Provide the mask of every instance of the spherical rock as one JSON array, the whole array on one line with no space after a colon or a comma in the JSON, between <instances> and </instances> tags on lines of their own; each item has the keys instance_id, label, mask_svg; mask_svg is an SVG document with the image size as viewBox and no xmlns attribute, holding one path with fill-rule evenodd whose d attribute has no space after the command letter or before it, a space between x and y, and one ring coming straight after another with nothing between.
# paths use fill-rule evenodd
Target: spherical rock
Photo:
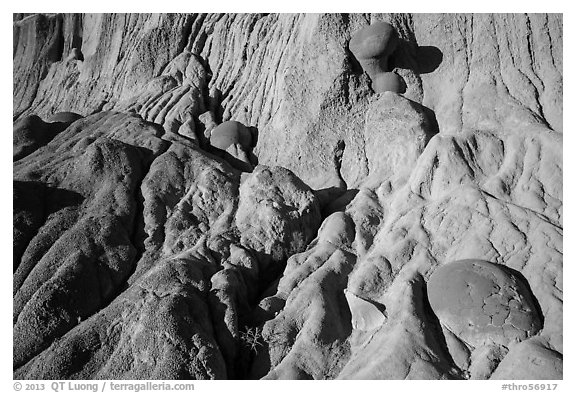
<instances>
[{"instance_id":1,"label":"spherical rock","mask_svg":"<svg viewBox=\"0 0 576 393\"><path fill-rule=\"evenodd\" d=\"M406 85L402 77L393 72L385 72L379 74L374 78L372 82L372 86L373 90L377 93L381 93L389 91L402 94L406 91Z\"/></svg>"},{"instance_id":2,"label":"spherical rock","mask_svg":"<svg viewBox=\"0 0 576 393\"><path fill-rule=\"evenodd\" d=\"M349 47L351 51L357 59L366 59L386 56L392 53L397 46L398 36L393 26L385 22L378 21L355 32L349 44Z\"/></svg>"},{"instance_id":3,"label":"spherical rock","mask_svg":"<svg viewBox=\"0 0 576 393\"><path fill-rule=\"evenodd\" d=\"M349 48L360 64L373 81L379 73L390 71L388 63L388 58L398 45L398 37L394 28L389 24L385 22L376 22L355 32L349 44Z\"/></svg>"},{"instance_id":4,"label":"spherical rock","mask_svg":"<svg viewBox=\"0 0 576 393\"><path fill-rule=\"evenodd\" d=\"M320 241L330 243L336 246L340 246L349 247L355 239L355 228L353 220L348 215L343 212L336 212L325 219L319 232L318 237Z\"/></svg>"},{"instance_id":5,"label":"spherical rock","mask_svg":"<svg viewBox=\"0 0 576 393\"><path fill-rule=\"evenodd\" d=\"M507 268L482 260L462 260L441 266L432 275L428 283L428 295L431 306L441 323L462 340L473 346L477 346L492 343L506 345L513 341L520 341L537 333L542 327L542 323L528 287Z\"/></svg>"},{"instance_id":6,"label":"spherical rock","mask_svg":"<svg viewBox=\"0 0 576 393\"><path fill-rule=\"evenodd\" d=\"M249 148L252 143L252 137L250 131L242 124L236 121L227 121L222 123L212 130L210 137L210 144L215 147L220 149L225 150L231 145L238 144L245 148Z\"/></svg>"}]
</instances>

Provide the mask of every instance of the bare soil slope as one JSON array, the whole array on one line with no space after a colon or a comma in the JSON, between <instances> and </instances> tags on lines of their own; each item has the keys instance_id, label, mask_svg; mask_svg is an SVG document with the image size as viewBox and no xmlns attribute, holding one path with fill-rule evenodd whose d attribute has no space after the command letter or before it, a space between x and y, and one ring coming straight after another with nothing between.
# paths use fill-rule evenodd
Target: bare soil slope
<instances>
[{"instance_id":1,"label":"bare soil slope","mask_svg":"<svg viewBox=\"0 0 576 393\"><path fill-rule=\"evenodd\" d=\"M562 379L562 242L563 236L562 65L562 15L362 14L221 14L217 15L143 14L14 14L14 315L14 377L32 379L197 379L294 378L333 379ZM370 78L348 47L353 33L375 21L386 21L397 31L398 45L386 61L405 86L405 93L375 93ZM220 148L211 145L212 130L229 119L241 123L228 131ZM452 278L456 289L445 289L433 273Z\"/></svg>"}]
</instances>

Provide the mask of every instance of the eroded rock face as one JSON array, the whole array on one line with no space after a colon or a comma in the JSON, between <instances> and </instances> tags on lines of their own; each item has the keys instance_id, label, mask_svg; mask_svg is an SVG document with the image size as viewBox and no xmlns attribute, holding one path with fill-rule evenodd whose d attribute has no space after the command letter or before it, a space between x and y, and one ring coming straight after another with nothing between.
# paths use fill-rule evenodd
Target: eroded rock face
<instances>
[{"instance_id":1,"label":"eroded rock face","mask_svg":"<svg viewBox=\"0 0 576 393\"><path fill-rule=\"evenodd\" d=\"M131 241L136 211L136 191L146 165L163 146L163 141L155 135L155 128L131 116L109 113L102 113L93 116L61 133L48 144L14 165L15 179L21 182L46 184L40 203L44 208L36 233L29 241L14 275L14 366L18 367L43 350L55 339L91 315L110 300L134 268L136 250Z\"/></svg>"},{"instance_id":2,"label":"eroded rock face","mask_svg":"<svg viewBox=\"0 0 576 393\"><path fill-rule=\"evenodd\" d=\"M396 178L398 182L402 177L406 177L416 165L418 159L430 139L434 134L431 121L424 111L422 106L398 95L389 92L381 95L367 108L364 126L364 139L366 144L364 152L366 158L369 177L376 177L380 183L384 178ZM355 169L348 161L349 157L344 155L344 163L351 167L342 173L345 179L352 175L351 171Z\"/></svg>"},{"instance_id":3,"label":"eroded rock face","mask_svg":"<svg viewBox=\"0 0 576 393\"><path fill-rule=\"evenodd\" d=\"M226 370L222 356L213 337L213 331L210 321L210 310L206 301L209 284L202 276L202 270L206 268L206 264L196 259L177 259L160 263L151 270L103 310L65 334L59 341L16 372L18 378L27 378L50 379L57 376L72 379L123 379L127 378L144 379L189 379L226 378Z\"/></svg>"},{"instance_id":4,"label":"eroded rock face","mask_svg":"<svg viewBox=\"0 0 576 393\"><path fill-rule=\"evenodd\" d=\"M473 347L493 343L508 346L510 342L519 342L537 333L542 327L541 317L533 301L531 292L520 279L510 271L490 262L479 260L463 260L446 264L435 270L428 283L428 297L432 308L442 323L459 338Z\"/></svg>"},{"instance_id":5,"label":"eroded rock face","mask_svg":"<svg viewBox=\"0 0 576 393\"><path fill-rule=\"evenodd\" d=\"M201 379L288 378L345 379L562 378L563 218L562 15L438 14L86 14L14 15L14 183L14 273L13 277L14 377L19 379L122 378ZM241 124L240 133L217 141L218 125ZM255 346L246 341L246 331L257 332Z\"/></svg>"},{"instance_id":6,"label":"eroded rock face","mask_svg":"<svg viewBox=\"0 0 576 393\"><path fill-rule=\"evenodd\" d=\"M240 194L236 224L240 232L241 243L257 252L264 264L275 263L287 259L290 255L303 251L315 235L321 219L319 205L313 192L292 173L284 168L278 167L266 167L260 166L243 182L240 188Z\"/></svg>"},{"instance_id":7,"label":"eroded rock face","mask_svg":"<svg viewBox=\"0 0 576 393\"><path fill-rule=\"evenodd\" d=\"M539 339L535 338L511 346L510 351L491 376L491 379L501 380L514 379L535 379L539 380L556 379L560 379L563 374L563 356L559 353L548 348Z\"/></svg>"}]
</instances>

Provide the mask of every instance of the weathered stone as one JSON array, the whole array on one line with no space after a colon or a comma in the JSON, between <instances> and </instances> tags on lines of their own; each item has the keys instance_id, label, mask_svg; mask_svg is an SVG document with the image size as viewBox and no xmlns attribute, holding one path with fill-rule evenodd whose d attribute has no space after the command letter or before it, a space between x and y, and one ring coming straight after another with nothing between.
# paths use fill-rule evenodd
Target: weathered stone
<instances>
[{"instance_id":1,"label":"weathered stone","mask_svg":"<svg viewBox=\"0 0 576 393\"><path fill-rule=\"evenodd\" d=\"M387 72L378 74L374 79L373 78L372 87L376 93L381 93L389 91L396 93L404 93L406 90L406 85L403 79L397 74L393 72Z\"/></svg>"},{"instance_id":2,"label":"weathered stone","mask_svg":"<svg viewBox=\"0 0 576 393\"><path fill-rule=\"evenodd\" d=\"M349 44L349 49L359 61L364 69L372 79L373 81L379 74L390 71L389 62L388 58L394 51L398 44L398 36L393 26L383 21L379 21L371 24L355 32Z\"/></svg>"},{"instance_id":3,"label":"weathered stone","mask_svg":"<svg viewBox=\"0 0 576 393\"><path fill-rule=\"evenodd\" d=\"M516 380L520 379L541 380L558 380L562 379L563 373L563 356L559 353L548 348L536 339L532 339L513 345L508 353L500 363L490 378L498 380Z\"/></svg>"},{"instance_id":4,"label":"weathered stone","mask_svg":"<svg viewBox=\"0 0 576 393\"><path fill-rule=\"evenodd\" d=\"M13 104L14 188L14 378L87 379L304 378L327 379L562 378L563 328L563 158L562 154L563 24L562 14L52 14L13 14L14 100ZM424 279L441 273L442 261L488 260L518 272L541 310L523 321L514 313L513 329L471 333L437 310ZM238 138L223 149L210 146L211 134L228 121L249 125L250 137ZM355 56L354 34L372 24L388 31L371 42L378 52ZM470 316L478 328L485 328L480 313ZM252 345L245 341L247 331L257 332ZM82 120L65 112L86 115Z\"/></svg>"},{"instance_id":5,"label":"weathered stone","mask_svg":"<svg viewBox=\"0 0 576 393\"><path fill-rule=\"evenodd\" d=\"M507 346L510 342L521 341L537 333L542 328L542 322L530 291L518 277L509 270L492 263L480 260L463 260L446 264L435 270L428 283L428 297L432 308L442 323L457 336L474 347L493 343Z\"/></svg>"},{"instance_id":6,"label":"weathered stone","mask_svg":"<svg viewBox=\"0 0 576 393\"><path fill-rule=\"evenodd\" d=\"M287 259L290 255L303 251L315 235L321 219L319 205L312 191L288 170L280 167L270 167L260 166L241 184L238 208L235 220L240 233L242 244L256 251L263 270L270 264L278 263Z\"/></svg>"}]
</instances>

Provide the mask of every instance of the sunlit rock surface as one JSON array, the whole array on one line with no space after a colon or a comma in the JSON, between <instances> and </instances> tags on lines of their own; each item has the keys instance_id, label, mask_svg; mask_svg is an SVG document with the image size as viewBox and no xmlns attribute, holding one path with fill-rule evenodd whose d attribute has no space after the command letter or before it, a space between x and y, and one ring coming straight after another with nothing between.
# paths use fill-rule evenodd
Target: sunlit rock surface
<instances>
[{"instance_id":1,"label":"sunlit rock surface","mask_svg":"<svg viewBox=\"0 0 576 393\"><path fill-rule=\"evenodd\" d=\"M562 379L563 105L563 20L561 15L419 14L14 14L13 136L14 260L13 292L14 378L21 379L294 379ZM355 32L380 20L391 25L398 38L380 71L394 74L372 79L348 46ZM451 268L466 260L476 260L497 276L494 280L472 278L480 284L483 314L464 314L452 306L444 277L464 277ZM229 120L243 126L241 133L219 137L218 127ZM505 320L486 322L482 315Z\"/></svg>"}]
</instances>

